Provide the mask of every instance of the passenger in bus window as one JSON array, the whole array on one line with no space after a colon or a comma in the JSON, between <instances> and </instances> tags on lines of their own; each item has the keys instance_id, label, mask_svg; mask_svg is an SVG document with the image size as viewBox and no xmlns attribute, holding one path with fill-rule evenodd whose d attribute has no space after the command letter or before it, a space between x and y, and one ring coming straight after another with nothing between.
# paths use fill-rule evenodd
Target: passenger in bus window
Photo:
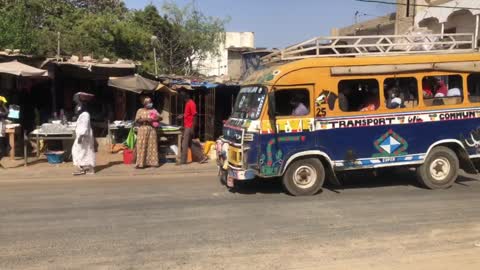
<instances>
[{"instance_id":1,"label":"passenger in bus window","mask_svg":"<svg viewBox=\"0 0 480 270\"><path fill-rule=\"evenodd\" d=\"M448 91L447 97L460 97L462 96L462 92L461 81L459 81L457 77L458 76L451 76L450 79L449 86L451 87ZM461 80L461 76L460 79Z\"/></svg>"},{"instance_id":2,"label":"passenger in bus window","mask_svg":"<svg viewBox=\"0 0 480 270\"><path fill-rule=\"evenodd\" d=\"M367 94L366 92L367 97L364 102L360 111L364 112L367 111L374 111L378 109L380 101L379 100L378 92L378 88L374 88L370 90L367 90Z\"/></svg>"},{"instance_id":3,"label":"passenger in bus window","mask_svg":"<svg viewBox=\"0 0 480 270\"><path fill-rule=\"evenodd\" d=\"M432 98L433 96L433 92L428 80L427 77L422 80L422 82L423 94L424 98Z\"/></svg>"},{"instance_id":4,"label":"passenger in bus window","mask_svg":"<svg viewBox=\"0 0 480 270\"><path fill-rule=\"evenodd\" d=\"M308 109L303 102L303 98L301 95L297 94L295 95L294 95L290 102L291 105L293 109L292 111L292 115L295 116L303 116L308 115L309 111Z\"/></svg>"},{"instance_id":5,"label":"passenger in bus window","mask_svg":"<svg viewBox=\"0 0 480 270\"><path fill-rule=\"evenodd\" d=\"M457 87L455 87L448 90L448 97L457 97L461 96L461 89Z\"/></svg>"},{"instance_id":6,"label":"passenger in bus window","mask_svg":"<svg viewBox=\"0 0 480 270\"><path fill-rule=\"evenodd\" d=\"M436 80L436 86L435 97L446 97L448 94L448 89L446 85L443 80L439 79L440 78L435 78Z\"/></svg>"},{"instance_id":7,"label":"passenger in bus window","mask_svg":"<svg viewBox=\"0 0 480 270\"><path fill-rule=\"evenodd\" d=\"M400 89L396 87L392 87L386 91L387 95L386 107L390 109L400 108L404 107L403 104L403 100Z\"/></svg>"},{"instance_id":8,"label":"passenger in bus window","mask_svg":"<svg viewBox=\"0 0 480 270\"><path fill-rule=\"evenodd\" d=\"M350 88L347 87L342 89L339 92L339 106L342 111L346 112L350 111L348 98L347 97L351 95L351 91Z\"/></svg>"}]
</instances>

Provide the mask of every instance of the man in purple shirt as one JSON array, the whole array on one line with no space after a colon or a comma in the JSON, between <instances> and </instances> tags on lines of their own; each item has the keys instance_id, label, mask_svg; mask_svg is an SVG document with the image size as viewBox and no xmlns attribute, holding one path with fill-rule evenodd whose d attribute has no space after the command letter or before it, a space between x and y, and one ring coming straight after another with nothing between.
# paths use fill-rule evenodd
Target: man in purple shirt
<instances>
[{"instance_id":1,"label":"man in purple shirt","mask_svg":"<svg viewBox=\"0 0 480 270\"><path fill-rule=\"evenodd\" d=\"M302 101L302 99L299 95L293 97L290 104L291 104L293 108L292 112L292 116L305 116L309 114L309 110L308 109Z\"/></svg>"}]
</instances>

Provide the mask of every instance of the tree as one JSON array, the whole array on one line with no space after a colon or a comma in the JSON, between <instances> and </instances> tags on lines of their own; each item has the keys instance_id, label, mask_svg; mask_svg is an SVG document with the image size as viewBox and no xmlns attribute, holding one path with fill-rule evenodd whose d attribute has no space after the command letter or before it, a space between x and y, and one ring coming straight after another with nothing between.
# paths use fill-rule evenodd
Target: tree
<instances>
[{"instance_id":1,"label":"tree","mask_svg":"<svg viewBox=\"0 0 480 270\"><path fill-rule=\"evenodd\" d=\"M166 18L171 24L176 37L171 42L167 43L166 54L173 52L182 54L182 57L185 61L182 67L183 71L188 75L196 72L193 66L193 62L205 60L210 55L217 56L220 52L220 44L224 43L225 39L225 25L229 19L223 19L207 16L194 8L193 4L189 4L182 8L170 2L166 2L163 7Z\"/></svg>"},{"instance_id":2,"label":"tree","mask_svg":"<svg viewBox=\"0 0 480 270\"><path fill-rule=\"evenodd\" d=\"M100 13L104 12L108 10L110 11L114 10L122 12L126 12L127 10L122 0L69 0L66 2L69 2L74 6L78 8L84 9L90 12L95 13Z\"/></svg>"},{"instance_id":3,"label":"tree","mask_svg":"<svg viewBox=\"0 0 480 270\"><path fill-rule=\"evenodd\" d=\"M22 49L28 52L32 52L36 50L36 45L35 41L39 34L35 30L35 21L41 12L36 5L30 5L25 1L4 1L4 2L0 9L0 48Z\"/></svg>"},{"instance_id":4,"label":"tree","mask_svg":"<svg viewBox=\"0 0 480 270\"><path fill-rule=\"evenodd\" d=\"M191 4L181 8L172 3L168 3L164 5L161 13L155 6L150 5L139 11L126 9L122 0L115 0L0 0L0 48L20 49L25 53L51 57L57 54L58 33L60 33L61 55L90 55L97 59L105 57L112 58L125 58L142 61L146 70L151 72L154 68L153 63L153 47L158 52L157 59L161 71L166 73L187 74L194 73L193 62L204 59L209 55L218 53L219 45L223 40L224 26L226 21L206 16L194 9Z\"/></svg>"}]
</instances>

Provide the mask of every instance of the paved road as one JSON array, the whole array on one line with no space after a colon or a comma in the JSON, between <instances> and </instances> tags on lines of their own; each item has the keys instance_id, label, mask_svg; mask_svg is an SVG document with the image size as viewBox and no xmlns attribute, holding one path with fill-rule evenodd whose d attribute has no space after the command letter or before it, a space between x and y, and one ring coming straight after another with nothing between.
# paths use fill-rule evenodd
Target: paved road
<instances>
[{"instance_id":1,"label":"paved road","mask_svg":"<svg viewBox=\"0 0 480 270\"><path fill-rule=\"evenodd\" d=\"M145 176L134 178L95 178L52 180L45 179L25 180L18 179L0 182L0 269L455 269L480 269L480 228L480 182L472 181L463 182L448 190L431 192L414 186L410 176L402 175L390 181L368 177L354 180L343 190L326 190L317 196L297 198L283 194L279 185L271 182L244 186L238 193L227 192L216 180L214 175L204 173L189 177L175 176Z\"/></svg>"}]
</instances>

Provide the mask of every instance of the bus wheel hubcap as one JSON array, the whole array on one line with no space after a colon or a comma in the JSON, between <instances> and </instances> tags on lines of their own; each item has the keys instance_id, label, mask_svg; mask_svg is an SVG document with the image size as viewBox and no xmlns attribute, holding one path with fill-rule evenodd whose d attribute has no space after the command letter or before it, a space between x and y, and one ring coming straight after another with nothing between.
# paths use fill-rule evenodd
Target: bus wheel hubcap
<instances>
[{"instance_id":1,"label":"bus wheel hubcap","mask_svg":"<svg viewBox=\"0 0 480 270\"><path fill-rule=\"evenodd\" d=\"M436 159L431 163L430 168L430 173L434 180L438 181L442 181L446 179L449 174L451 169L451 165L448 159L442 157Z\"/></svg>"},{"instance_id":2,"label":"bus wheel hubcap","mask_svg":"<svg viewBox=\"0 0 480 270\"><path fill-rule=\"evenodd\" d=\"M305 189L312 187L315 183L317 179L317 174L315 169L309 166L299 166L301 167L297 168L294 174L293 179L296 186L300 188Z\"/></svg>"}]
</instances>

